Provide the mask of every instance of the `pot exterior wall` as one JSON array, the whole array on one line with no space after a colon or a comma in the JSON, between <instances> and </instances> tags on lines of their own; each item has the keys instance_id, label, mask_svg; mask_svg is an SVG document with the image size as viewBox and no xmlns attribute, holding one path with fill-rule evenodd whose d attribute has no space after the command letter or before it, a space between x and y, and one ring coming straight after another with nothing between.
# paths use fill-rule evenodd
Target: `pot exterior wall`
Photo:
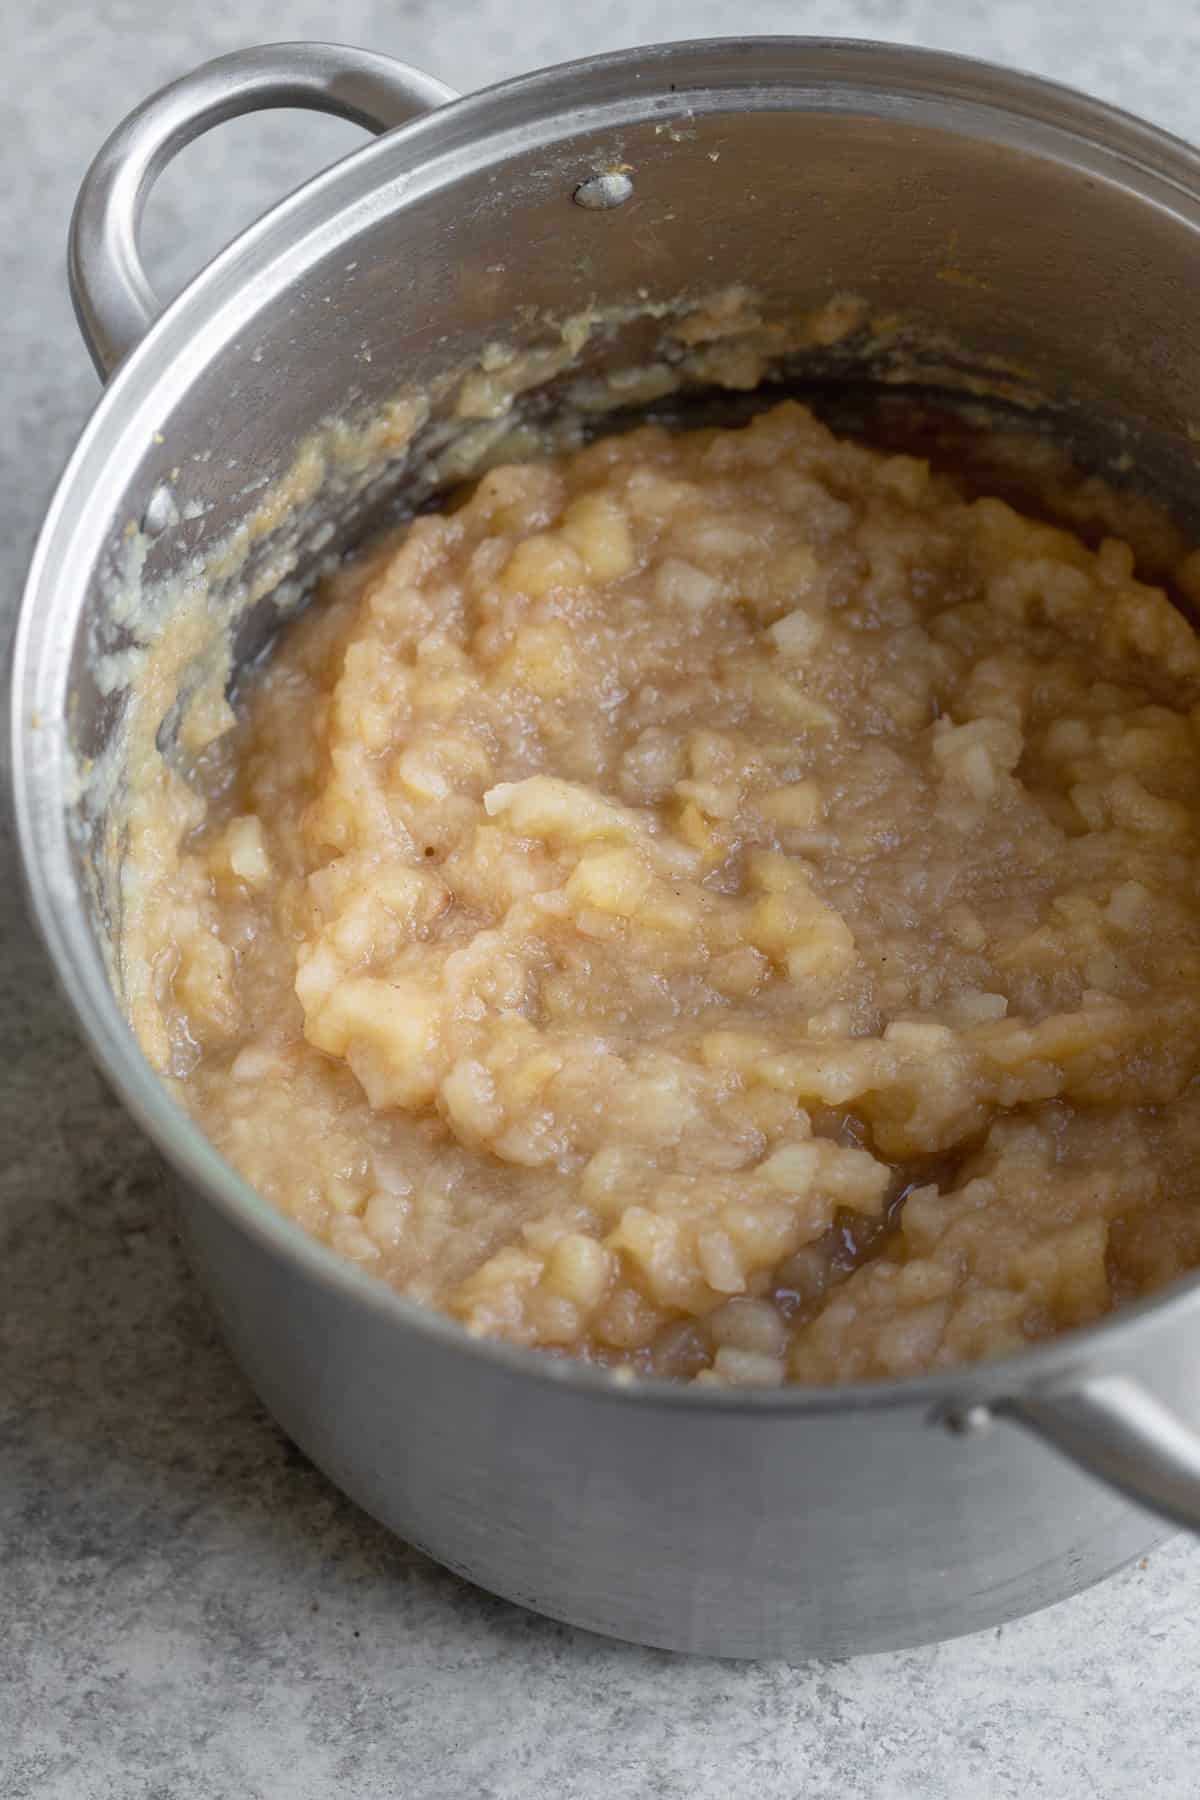
<instances>
[{"instance_id":1,"label":"pot exterior wall","mask_svg":"<svg viewBox=\"0 0 1200 1800\"><path fill-rule=\"evenodd\" d=\"M1161 1541L1167 1528L1114 1496L1017 1428L1003 1423L977 1438L953 1436L920 1405L816 1414L714 1411L547 1382L492 1362L469 1344L434 1343L384 1310L369 1309L281 1260L196 1195L184 1195L185 1241L234 1353L283 1429L332 1480L373 1515L440 1562L497 1594L574 1625L658 1647L724 1656L804 1658L899 1648L996 1625L1080 1590Z\"/></svg>"}]
</instances>

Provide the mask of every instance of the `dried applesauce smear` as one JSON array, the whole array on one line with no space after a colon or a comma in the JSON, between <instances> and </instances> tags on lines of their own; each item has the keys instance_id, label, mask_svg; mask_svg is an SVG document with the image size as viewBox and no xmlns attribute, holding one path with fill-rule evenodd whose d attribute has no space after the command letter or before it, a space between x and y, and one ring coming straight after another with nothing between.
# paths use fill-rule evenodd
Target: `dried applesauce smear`
<instances>
[{"instance_id":1,"label":"dried applesauce smear","mask_svg":"<svg viewBox=\"0 0 1200 1800\"><path fill-rule=\"evenodd\" d=\"M617 436L563 461L493 469L457 511L417 519L401 538L345 570L253 683L218 798L173 805L183 844L126 893L154 953L154 994L134 1020L215 1142L259 1190L348 1257L484 1335L707 1383L837 1382L889 1376L1004 1353L1098 1314L1200 1262L1200 938L1196 846L1200 799L1200 655L1193 631L1115 540L1096 551L989 498L969 503L921 462L839 441L791 403L736 431Z\"/></svg>"}]
</instances>

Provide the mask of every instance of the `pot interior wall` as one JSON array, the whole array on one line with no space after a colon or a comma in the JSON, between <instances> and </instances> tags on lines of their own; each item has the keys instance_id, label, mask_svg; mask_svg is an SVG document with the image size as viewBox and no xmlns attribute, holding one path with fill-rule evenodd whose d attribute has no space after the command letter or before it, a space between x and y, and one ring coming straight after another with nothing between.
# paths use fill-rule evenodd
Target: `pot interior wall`
<instances>
[{"instance_id":1,"label":"pot interior wall","mask_svg":"<svg viewBox=\"0 0 1200 1800\"><path fill-rule=\"evenodd\" d=\"M72 651L70 732L78 758L103 758L128 700L110 658L132 641L113 598L133 580L181 605L182 588L208 603L219 631L234 587L288 581L297 597L321 558L357 537L384 504L420 504L433 481L427 452L451 430L454 390L449 388L414 444L328 471L316 494L222 570L211 558L289 468L298 445L339 417L363 419L398 396L430 391L497 342L520 353L560 342L562 322L587 311L626 314L595 329L570 369L529 390L519 405L544 416L563 400L566 383L680 357L669 331L682 312L739 283L768 322L849 294L863 301L863 321L839 343L785 347L767 369L775 385L906 382L969 394L983 387L1051 422L1097 468L1121 464L1187 520L1196 478L1191 420L1200 420L1200 380L1193 278L1197 223L1186 197L1162 181L1156 205L1124 184L1121 170L1066 135L960 103L931 126L903 102L808 95L808 107L763 85L689 100L680 92L649 116L622 118L620 108L565 112L530 130L517 124L482 147L458 108L364 154L360 200L336 224L273 254L227 330L218 315L170 409L124 443L129 473L104 525L107 542ZM574 205L573 189L596 170L621 166L632 177L632 198L608 212ZM239 625L241 656L258 651L279 616L268 600ZM114 869L102 866L92 889L98 931L116 926ZM77 851L94 866L105 817L84 807ZM145 562L130 575L128 526L162 526L138 541ZM236 256L226 266L226 288L245 277Z\"/></svg>"}]
</instances>

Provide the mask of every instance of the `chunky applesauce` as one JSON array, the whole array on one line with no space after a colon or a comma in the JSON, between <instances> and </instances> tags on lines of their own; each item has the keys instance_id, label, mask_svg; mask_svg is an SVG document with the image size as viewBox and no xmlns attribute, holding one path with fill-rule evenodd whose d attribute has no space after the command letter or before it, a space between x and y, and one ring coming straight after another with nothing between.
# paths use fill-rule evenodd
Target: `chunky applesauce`
<instances>
[{"instance_id":1,"label":"chunky applesauce","mask_svg":"<svg viewBox=\"0 0 1200 1800\"><path fill-rule=\"evenodd\" d=\"M246 688L238 724L173 811L171 830L126 896L149 977L130 1002L142 1041L223 1153L260 1192L348 1258L478 1333L639 1372L734 1385L879 1379L1006 1353L1088 1320L1200 1263L1200 648L1191 627L1113 538L1095 549L994 499L971 500L920 461L837 440L800 405L786 403L740 430L612 436L568 458L492 469L457 509L414 520L401 536L343 569Z\"/></svg>"}]
</instances>

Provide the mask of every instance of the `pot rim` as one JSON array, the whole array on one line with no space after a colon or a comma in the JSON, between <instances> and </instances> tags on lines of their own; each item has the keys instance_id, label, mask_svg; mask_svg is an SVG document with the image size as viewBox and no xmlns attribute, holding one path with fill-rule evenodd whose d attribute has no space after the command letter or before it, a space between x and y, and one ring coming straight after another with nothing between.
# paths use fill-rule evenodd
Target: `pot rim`
<instances>
[{"instance_id":1,"label":"pot rim","mask_svg":"<svg viewBox=\"0 0 1200 1800\"><path fill-rule=\"evenodd\" d=\"M316 259L399 175L406 200L420 196L448 158L488 161L514 133L579 130L584 109L569 91L583 83L591 112L625 103L619 119L685 113L690 100L711 107L714 94L759 109L805 93L841 113L929 110L922 123L944 129L1019 119L1025 146L1059 154L1130 186L1148 204L1189 212L1200 230L1200 154L1180 138L1065 86L972 58L867 40L769 36L685 41L625 50L534 71L458 99L367 144L299 188L248 228L185 286L106 386L57 485L31 561L13 649L10 747L17 837L28 899L58 978L91 1051L128 1109L177 1173L231 1221L312 1278L432 1344L497 1365L515 1377L626 1401L729 1413L804 1415L916 1406L949 1413L980 1400L1059 1385L1119 1343L1140 1343L1167 1323L1200 1316L1200 1270L1097 1321L1004 1359L913 1377L836 1386L721 1390L640 1377L628 1384L586 1363L471 1335L455 1319L407 1298L340 1255L256 1192L216 1150L148 1063L121 1011L80 906L63 801L66 747L61 708L43 702L66 699L69 645L48 628L55 595L82 589L103 537L84 515L108 519L110 509L77 505L120 460L114 452L133 435L148 438L207 357L199 345L205 326L226 341L261 300L268 269L278 289Z\"/></svg>"}]
</instances>

